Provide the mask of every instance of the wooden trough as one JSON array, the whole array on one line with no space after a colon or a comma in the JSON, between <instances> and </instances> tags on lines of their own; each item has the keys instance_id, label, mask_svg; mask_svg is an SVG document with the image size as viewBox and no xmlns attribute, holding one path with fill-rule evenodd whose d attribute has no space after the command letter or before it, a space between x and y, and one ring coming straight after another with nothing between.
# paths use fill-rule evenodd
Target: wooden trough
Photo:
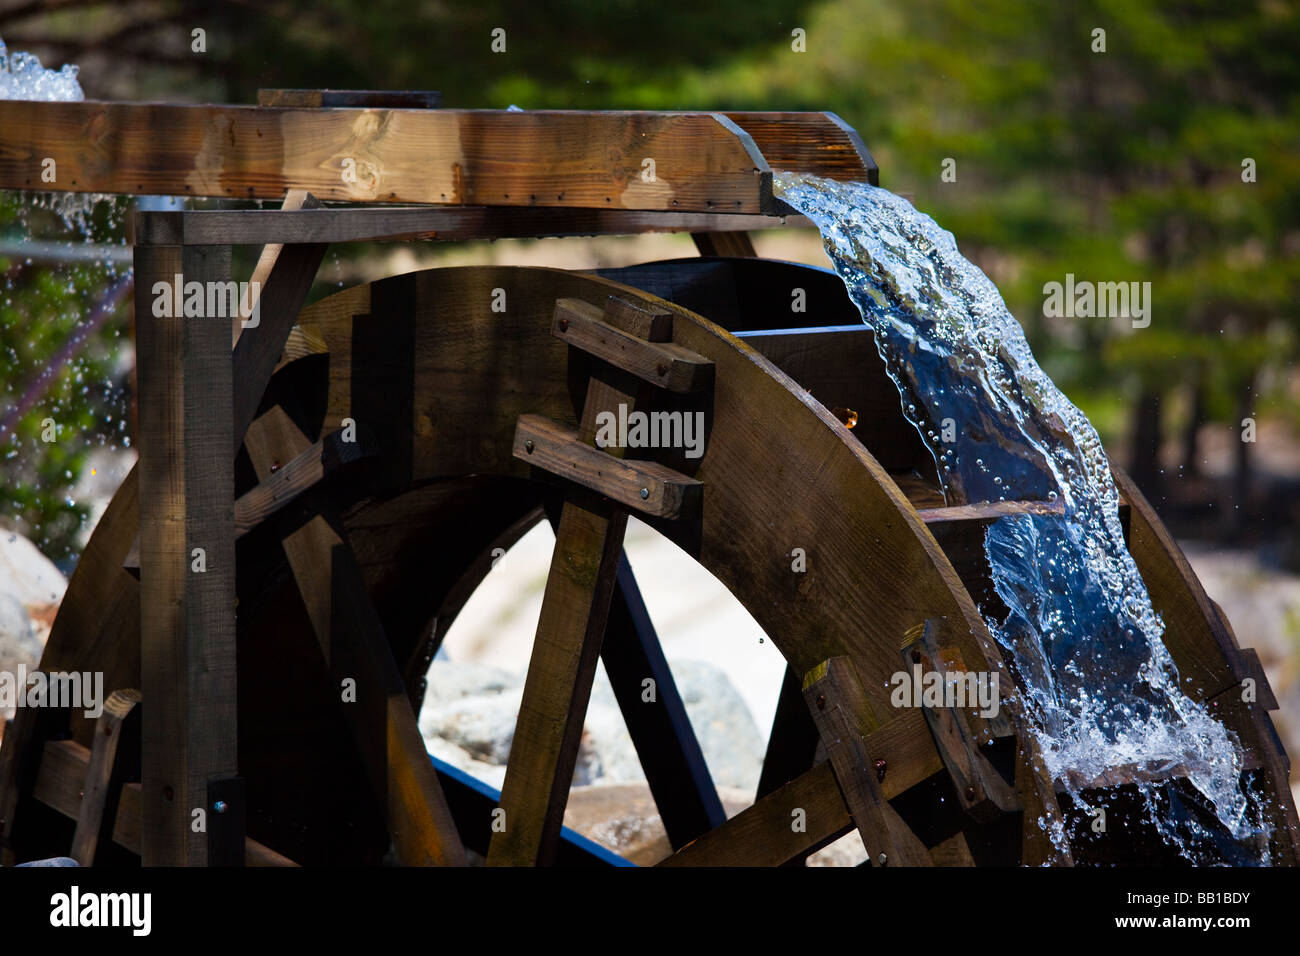
<instances>
[{"instance_id":1,"label":"wooden trough","mask_svg":"<svg viewBox=\"0 0 1300 956\"><path fill-rule=\"evenodd\" d=\"M75 570L40 666L47 672L102 671L113 697L103 716L24 708L2 738L0 800L5 862L70 853L86 864L213 865L463 864L472 853L492 864L622 864L618 856L561 826L597 660L603 660L674 851L664 865L790 865L857 827L875 865L1149 862L1155 851L1135 836L1051 841L1052 824L1086 835L1087 821L1047 775L1014 696L989 720L966 708L893 708L888 678L916 662L931 670L1003 671L980 610L997 609L982 551L983 527L1000 515L1051 509L1049 502L945 505L927 452L901 414L898 395L837 277L822 270L756 259L747 231L801 221L771 195L773 168L875 182L876 168L856 134L831 114L502 112L411 108L409 95L266 91L260 107L0 102L0 187L39 189L43 158L56 159L59 190L282 199L282 209L137 213L134 232L139 463L114 498ZM729 588L789 663L754 805L727 820L621 545L628 514L647 520ZM555 526L556 545L502 792L428 757L416 724L428 662L493 559L540 520ZM1264 708L1273 704L1255 654L1244 650L1139 491L1117 470L1130 541L1189 696L1208 703L1241 741L1276 863L1295 864L1300 830L1287 784L1288 763ZM329 242L615 234L688 230L704 257L589 274L539 268L432 269L351 288L302 308ZM259 324L154 315L155 283L230 281L232 245L261 245ZM705 453L596 447L597 414L618 408L704 414ZM1180 788L1176 770L1137 767L1088 784L1117 795L1150 777ZM792 289L804 289L807 312L789 312ZM1257 682L1259 704L1241 700L1244 680Z\"/></svg>"}]
</instances>

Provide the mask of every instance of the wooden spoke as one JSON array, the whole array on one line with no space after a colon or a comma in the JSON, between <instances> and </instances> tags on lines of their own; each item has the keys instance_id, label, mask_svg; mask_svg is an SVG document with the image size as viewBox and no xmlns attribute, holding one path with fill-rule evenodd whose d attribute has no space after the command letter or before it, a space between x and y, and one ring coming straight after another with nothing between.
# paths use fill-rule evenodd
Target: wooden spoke
<instances>
[{"instance_id":1,"label":"wooden spoke","mask_svg":"<svg viewBox=\"0 0 1300 956\"><path fill-rule=\"evenodd\" d=\"M99 723L102 729L95 737L84 785L84 789L70 856L83 866L93 865L99 847L111 842L122 786L138 771L129 762L139 763L139 694L136 690L114 691L105 704ZM122 738L127 739L135 753L122 753Z\"/></svg>"},{"instance_id":2,"label":"wooden spoke","mask_svg":"<svg viewBox=\"0 0 1300 956\"><path fill-rule=\"evenodd\" d=\"M409 865L464 865L464 851L427 753L379 617L371 604L351 550L339 533L337 516L321 514L283 540L283 546L353 730L357 736L374 786L385 807L399 861ZM290 451L301 454L309 448L308 440L278 406L256 421L245 442L255 469L266 481L274 454Z\"/></svg>"},{"instance_id":3,"label":"wooden spoke","mask_svg":"<svg viewBox=\"0 0 1300 956\"><path fill-rule=\"evenodd\" d=\"M726 818L702 752L626 556L619 561L615 591L601 651L607 673L672 847L678 848L724 822ZM651 680L652 698L647 700L645 680Z\"/></svg>"},{"instance_id":4,"label":"wooden spoke","mask_svg":"<svg viewBox=\"0 0 1300 956\"><path fill-rule=\"evenodd\" d=\"M819 738L817 728L810 715L802 693L802 678L790 666L786 666L756 794L761 798L809 769L814 764Z\"/></svg>"},{"instance_id":5,"label":"wooden spoke","mask_svg":"<svg viewBox=\"0 0 1300 956\"><path fill-rule=\"evenodd\" d=\"M848 832L855 825L836 783L835 773L829 763L822 763L784 784L743 811L662 861L659 866L780 866L812 852Z\"/></svg>"},{"instance_id":6,"label":"wooden spoke","mask_svg":"<svg viewBox=\"0 0 1300 956\"><path fill-rule=\"evenodd\" d=\"M576 762L578 746L620 562L627 512L611 501L592 498L588 492L577 490L567 493L556 528L555 547L502 793L505 829L494 836L488 862L493 865L532 865L552 862ZM588 381L578 434L571 446L586 448L615 466L624 449L593 450L599 413L622 407L634 412L645 385L629 372L608 368ZM603 319L623 333L664 341L671 335L671 320L658 313L641 311L611 298ZM530 456L525 440L516 435L516 457ZM576 477L570 468L563 467L565 477Z\"/></svg>"}]
</instances>

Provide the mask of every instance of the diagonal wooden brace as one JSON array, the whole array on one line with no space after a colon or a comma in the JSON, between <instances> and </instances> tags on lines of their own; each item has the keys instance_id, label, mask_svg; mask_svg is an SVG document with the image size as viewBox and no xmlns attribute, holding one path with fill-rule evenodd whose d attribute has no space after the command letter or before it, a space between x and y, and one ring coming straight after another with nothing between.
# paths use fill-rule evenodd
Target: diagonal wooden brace
<instances>
[{"instance_id":1,"label":"diagonal wooden brace","mask_svg":"<svg viewBox=\"0 0 1300 956\"><path fill-rule=\"evenodd\" d=\"M808 672L803 681L803 694L818 730L845 801L874 865L932 866L933 862L927 849L883 796L864 737L874 729L875 720L856 669L846 656L830 658Z\"/></svg>"},{"instance_id":2,"label":"diagonal wooden brace","mask_svg":"<svg viewBox=\"0 0 1300 956\"><path fill-rule=\"evenodd\" d=\"M945 706L922 706L923 712L940 756L955 788L959 804L968 815L982 821L996 819L1000 814L1021 810L1021 804L1015 793L979 749L979 743L990 743L995 736L1002 736L1000 723L993 719L975 729L960 708ZM908 631L901 650L904 666L909 670L914 685L936 673L939 688L947 691L951 680L960 680L958 673L966 673L957 650L938 647L933 620Z\"/></svg>"}]
</instances>

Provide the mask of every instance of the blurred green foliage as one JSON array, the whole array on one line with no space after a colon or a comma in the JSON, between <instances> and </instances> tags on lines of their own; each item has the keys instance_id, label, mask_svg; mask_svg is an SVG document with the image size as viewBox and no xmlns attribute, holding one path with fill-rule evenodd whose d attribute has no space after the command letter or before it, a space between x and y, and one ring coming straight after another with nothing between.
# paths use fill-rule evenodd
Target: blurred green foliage
<instances>
[{"instance_id":1,"label":"blurred green foliage","mask_svg":"<svg viewBox=\"0 0 1300 956\"><path fill-rule=\"evenodd\" d=\"M0 31L13 49L34 48L82 65L87 95L253 100L259 86L441 89L446 105L462 107L830 110L858 129L881 165L881 181L936 217L999 286L1047 370L1112 435L1120 430L1139 436L1134 455L1153 467L1163 397L1198 417L1236 425L1242 413L1284 415L1300 428L1300 404L1290 399L1299 344L1294 307L1300 270L1300 11L1294 0L1073 0L1067 3L1017 0L825 0L817 3L729 0L702 3L560 0L553 2L363 0L182 2L178 0L92 0L65 11L13 19L0 10ZM41 280L26 270L4 305L0 361L8 390L69 332L94 280ZM1071 274L1083 282L1151 281L1152 323L1139 331L1116 319L1046 319L1043 286ZM26 522L66 524L57 475L77 472L70 451L49 448L24 483L7 480L4 503ZM65 374L55 393L70 424L98 417ZM190 30L208 30L207 53L190 51ZM806 31L805 53L791 48L795 28ZM506 51L492 51L495 28L505 29ZM1244 183L1242 163L1253 159L1257 181ZM35 413L26 417L19 435L30 444ZM0 230L12 221L12 206L0 206ZM955 161L955 180L942 178L945 159Z\"/></svg>"},{"instance_id":2,"label":"blurred green foliage","mask_svg":"<svg viewBox=\"0 0 1300 956\"><path fill-rule=\"evenodd\" d=\"M110 282L108 270L94 264L51 267L48 263L0 254L0 421L9 428L0 438L0 519L33 538L52 560L65 563L76 554L87 508L72 495L92 448L107 441L129 442L120 419L125 401L120 384L114 380L119 366L120 338L126 330L121 314L86 336L83 322L94 313ZM17 240L36 234L47 237L66 234L71 230L53 212L32 205L32 196L0 192L0 239ZM101 202L86 224L89 237L102 241L120 234L119 202ZM55 358L78 336L84 336L71 359L50 377ZM28 410L13 420L15 410L26 406ZM73 241L84 242L78 229Z\"/></svg>"},{"instance_id":3,"label":"blurred green foliage","mask_svg":"<svg viewBox=\"0 0 1300 956\"><path fill-rule=\"evenodd\" d=\"M1227 422L1245 408L1296 413L1285 391L1298 346L1293 308L1300 260L1300 13L1292 0L1077 0L1061 4L1025 0L832 0L818 4L563 2L517 5L501 2L425 4L332 0L303 13L274 3L231 13L237 96L251 100L258 85L442 88L447 105L540 108L727 108L831 110L858 128L881 164L883 185L905 192L949 229L999 285L1049 372L1089 406L1123 389L1137 416L1139 402L1178 388L1198 391L1194 406ZM1153 324L1140 332L1112 318L1044 320L1043 285L1067 275L1096 282L1151 281ZM490 33L505 28L507 52L492 53ZM797 27L806 33L805 52L794 52L790 33ZM1257 181L1244 183L1242 163L1252 158ZM955 181L941 178L945 158L955 160Z\"/></svg>"}]
</instances>

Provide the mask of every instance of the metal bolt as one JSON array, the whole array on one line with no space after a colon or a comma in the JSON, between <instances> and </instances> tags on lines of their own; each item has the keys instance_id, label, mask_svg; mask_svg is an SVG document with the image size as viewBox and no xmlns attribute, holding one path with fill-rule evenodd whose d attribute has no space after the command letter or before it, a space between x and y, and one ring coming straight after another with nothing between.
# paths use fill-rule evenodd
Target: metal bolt
<instances>
[{"instance_id":1,"label":"metal bolt","mask_svg":"<svg viewBox=\"0 0 1300 956\"><path fill-rule=\"evenodd\" d=\"M826 703L826 698L824 694L819 694L816 699L816 704L819 710L824 710Z\"/></svg>"},{"instance_id":2,"label":"metal bolt","mask_svg":"<svg viewBox=\"0 0 1300 956\"><path fill-rule=\"evenodd\" d=\"M973 785L967 787L965 791L965 795L967 800L975 800L977 793L976 789Z\"/></svg>"},{"instance_id":3,"label":"metal bolt","mask_svg":"<svg viewBox=\"0 0 1300 956\"><path fill-rule=\"evenodd\" d=\"M656 368L658 375L662 377L668 374L669 370L669 365L666 363L659 363Z\"/></svg>"},{"instance_id":4,"label":"metal bolt","mask_svg":"<svg viewBox=\"0 0 1300 956\"><path fill-rule=\"evenodd\" d=\"M878 854L877 861L878 865L883 866L887 864L888 859L887 854L883 853Z\"/></svg>"},{"instance_id":5,"label":"metal bolt","mask_svg":"<svg viewBox=\"0 0 1300 956\"><path fill-rule=\"evenodd\" d=\"M559 322L559 328L561 332L566 332L568 328L569 322L567 318L561 318Z\"/></svg>"},{"instance_id":6,"label":"metal bolt","mask_svg":"<svg viewBox=\"0 0 1300 956\"><path fill-rule=\"evenodd\" d=\"M277 473L281 466L280 462L277 460L272 462L270 466L270 473Z\"/></svg>"},{"instance_id":7,"label":"metal bolt","mask_svg":"<svg viewBox=\"0 0 1300 956\"><path fill-rule=\"evenodd\" d=\"M640 496L642 500L648 499L650 494L649 489L644 487L640 489Z\"/></svg>"},{"instance_id":8,"label":"metal bolt","mask_svg":"<svg viewBox=\"0 0 1300 956\"><path fill-rule=\"evenodd\" d=\"M887 762L883 759L877 759L874 764L878 779L881 783L885 778L887 770Z\"/></svg>"},{"instance_id":9,"label":"metal bolt","mask_svg":"<svg viewBox=\"0 0 1300 956\"><path fill-rule=\"evenodd\" d=\"M525 449L528 454L532 454L534 452L535 446L534 442L531 440L525 440Z\"/></svg>"},{"instance_id":10,"label":"metal bolt","mask_svg":"<svg viewBox=\"0 0 1300 956\"><path fill-rule=\"evenodd\" d=\"M214 803L213 808L214 811L219 814L224 814L228 808L228 806L226 802L219 800Z\"/></svg>"}]
</instances>

